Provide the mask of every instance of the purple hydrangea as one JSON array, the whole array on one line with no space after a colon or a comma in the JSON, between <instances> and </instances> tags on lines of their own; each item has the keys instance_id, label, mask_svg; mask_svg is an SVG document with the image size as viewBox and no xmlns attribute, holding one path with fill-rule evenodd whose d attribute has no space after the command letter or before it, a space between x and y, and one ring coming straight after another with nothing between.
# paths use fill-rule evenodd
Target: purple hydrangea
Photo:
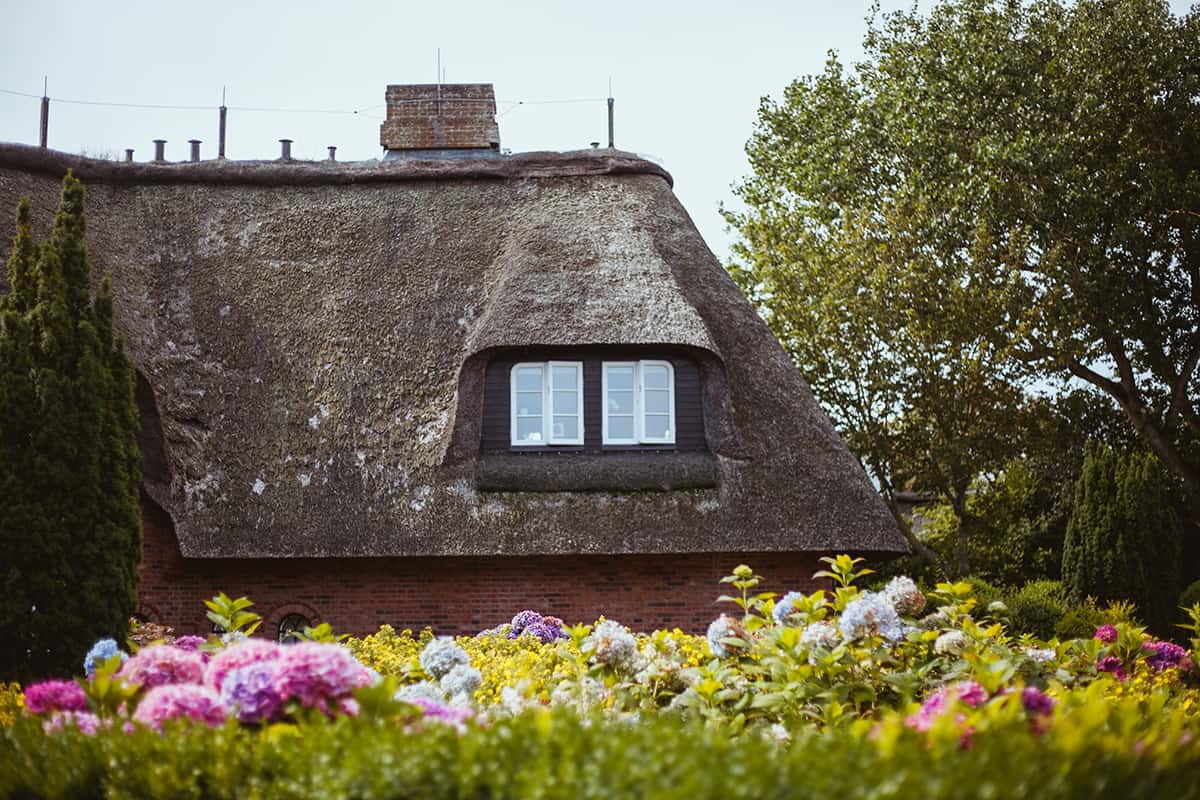
<instances>
[{"instance_id":1,"label":"purple hydrangea","mask_svg":"<svg viewBox=\"0 0 1200 800\"><path fill-rule=\"evenodd\" d=\"M269 722L278 718L283 708L283 702L274 686L277 659L253 662L236 668L227 673L221 688L220 697L222 704L242 722L247 723Z\"/></svg>"},{"instance_id":2,"label":"purple hydrangea","mask_svg":"<svg viewBox=\"0 0 1200 800\"><path fill-rule=\"evenodd\" d=\"M120 676L147 689L172 684L198 684L203 681L205 672L205 663L200 654L184 650L172 645L161 644L146 647L125 662L120 671Z\"/></svg>"},{"instance_id":3,"label":"purple hydrangea","mask_svg":"<svg viewBox=\"0 0 1200 800\"><path fill-rule=\"evenodd\" d=\"M55 712L82 712L88 709L86 697L82 688L73 681L59 680L47 680L27 686L24 691L24 705L26 710L33 714L43 714Z\"/></svg>"},{"instance_id":4,"label":"purple hydrangea","mask_svg":"<svg viewBox=\"0 0 1200 800\"><path fill-rule=\"evenodd\" d=\"M1118 635L1117 629L1112 624L1106 624L1099 627L1094 634L1094 638L1105 643L1113 643L1117 641Z\"/></svg>"},{"instance_id":5,"label":"purple hydrangea","mask_svg":"<svg viewBox=\"0 0 1200 800\"><path fill-rule=\"evenodd\" d=\"M54 711L43 723L43 733L50 734L61 732L64 728L73 726L86 735L94 735L102 726L101 720L93 713L85 711Z\"/></svg>"},{"instance_id":6,"label":"purple hydrangea","mask_svg":"<svg viewBox=\"0 0 1200 800\"><path fill-rule=\"evenodd\" d=\"M531 610L524 610L515 615L510 623L509 638L516 639L530 626L543 622L544 618L539 612Z\"/></svg>"},{"instance_id":7,"label":"purple hydrangea","mask_svg":"<svg viewBox=\"0 0 1200 800\"><path fill-rule=\"evenodd\" d=\"M122 664L130 657L120 649L115 640L108 638L103 638L96 641L85 657L84 662L85 673L89 678L94 674L97 666L105 662L120 654Z\"/></svg>"},{"instance_id":8,"label":"purple hydrangea","mask_svg":"<svg viewBox=\"0 0 1200 800\"><path fill-rule=\"evenodd\" d=\"M147 725L157 730L161 730L163 723L170 719L185 719L215 727L223 723L226 713L217 694L209 687L196 684L168 684L158 686L150 690L140 702L133 716L134 721Z\"/></svg>"},{"instance_id":9,"label":"purple hydrangea","mask_svg":"<svg viewBox=\"0 0 1200 800\"><path fill-rule=\"evenodd\" d=\"M559 639L567 638L566 634L562 631L561 626L553 624L550 620L553 618L543 618L541 621L533 623L525 627L522 635L531 635L537 638L544 643L551 643Z\"/></svg>"},{"instance_id":10,"label":"purple hydrangea","mask_svg":"<svg viewBox=\"0 0 1200 800\"><path fill-rule=\"evenodd\" d=\"M338 702L354 690L371 685L371 676L346 648L336 644L313 642L302 642L284 648L276 664L272 685L282 703L295 700L306 708L316 708L331 714L336 710Z\"/></svg>"},{"instance_id":11,"label":"purple hydrangea","mask_svg":"<svg viewBox=\"0 0 1200 800\"><path fill-rule=\"evenodd\" d=\"M175 646L186 651L192 652L197 651L200 646L204 645L207 641L205 637L194 635L187 635L175 639Z\"/></svg>"},{"instance_id":12,"label":"purple hydrangea","mask_svg":"<svg viewBox=\"0 0 1200 800\"><path fill-rule=\"evenodd\" d=\"M1021 698L1023 706L1028 713L1040 716L1047 716L1053 713L1055 705L1054 699L1036 687L1025 687L1022 692Z\"/></svg>"},{"instance_id":13,"label":"purple hydrangea","mask_svg":"<svg viewBox=\"0 0 1200 800\"><path fill-rule=\"evenodd\" d=\"M215 655L208 664L205 673L205 684L218 692L222 690L224 681L228 673L239 667L262 661L274 660L280 656L281 648L276 643L262 639L247 639L231 646Z\"/></svg>"},{"instance_id":14,"label":"purple hydrangea","mask_svg":"<svg viewBox=\"0 0 1200 800\"><path fill-rule=\"evenodd\" d=\"M1146 662L1158 673L1170 668L1178 668L1188 672L1192 667L1192 660L1187 650L1176 644L1164 641L1153 641L1144 643L1143 648L1147 653Z\"/></svg>"}]
</instances>

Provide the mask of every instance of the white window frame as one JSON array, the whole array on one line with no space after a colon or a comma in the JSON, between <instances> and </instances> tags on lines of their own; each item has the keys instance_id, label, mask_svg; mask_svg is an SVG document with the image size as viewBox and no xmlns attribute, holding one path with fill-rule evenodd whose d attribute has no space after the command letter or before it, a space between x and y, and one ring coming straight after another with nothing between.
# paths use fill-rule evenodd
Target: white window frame
<instances>
[{"instance_id":1,"label":"white window frame","mask_svg":"<svg viewBox=\"0 0 1200 800\"><path fill-rule=\"evenodd\" d=\"M667 360L640 360L638 361L604 361L601 368L602 378L601 404L602 410L602 445L633 445L648 444L673 445L676 441L675 378L673 365ZM634 428L634 439L617 439L609 436L608 373L610 367L632 367L634 371L634 406L633 410ZM666 368L668 376L668 436L659 438L646 435L645 387L643 377L643 371L646 366L660 366Z\"/></svg>"},{"instance_id":2,"label":"white window frame","mask_svg":"<svg viewBox=\"0 0 1200 800\"><path fill-rule=\"evenodd\" d=\"M578 445L584 445L583 380L583 361L549 361L547 362L525 362L514 364L510 370L510 445L514 447L528 447ZM517 433L517 384L516 375L521 368L539 367L542 375L542 388L541 441L519 441ZM574 388L577 398L575 414L578 420L578 436L574 438L553 437L553 419L554 415L553 398L553 372L555 367L573 367L576 371L576 384Z\"/></svg>"}]
</instances>

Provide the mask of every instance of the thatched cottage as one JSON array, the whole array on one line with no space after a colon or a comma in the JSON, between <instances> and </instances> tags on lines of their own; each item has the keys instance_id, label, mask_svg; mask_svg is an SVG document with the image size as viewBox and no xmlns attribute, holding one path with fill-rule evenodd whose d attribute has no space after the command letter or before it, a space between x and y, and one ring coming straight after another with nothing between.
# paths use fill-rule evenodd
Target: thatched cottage
<instances>
[{"instance_id":1,"label":"thatched cottage","mask_svg":"<svg viewBox=\"0 0 1200 800\"><path fill-rule=\"evenodd\" d=\"M0 205L11 210L22 193L31 196L41 233L50 226L62 175L70 167L88 185L89 243L95 275L111 272L119 326L137 366L144 466L142 615L185 632L207 629L201 600L219 590L251 596L272 627L327 621L346 633L430 624L440 632L478 631L530 606L572 621L604 614L633 626L700 628L715 615L716 580L739 562L750 563L780 589L809 585L821 553L896 553L906 547L888 511L775 339L715 259L674 194L667 171L630 153L600 148L578 152L501 154L490 86L389 87L389 116L380 133L387 157L371 162L112 163L0 144ZM12 221L6 213L0 235L11 241Z\"/></svg>"}]
</instances>

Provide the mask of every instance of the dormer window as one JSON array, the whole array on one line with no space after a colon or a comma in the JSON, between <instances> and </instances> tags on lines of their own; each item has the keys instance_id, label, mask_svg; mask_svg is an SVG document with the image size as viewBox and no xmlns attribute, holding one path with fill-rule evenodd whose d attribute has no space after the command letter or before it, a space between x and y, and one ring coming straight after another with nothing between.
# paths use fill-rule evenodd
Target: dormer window
<instances>
[{"instance_id":1,"label":"dormer window","mask_svg":"<svg viewBox=\"0 0 1200 800\"><path fill-rule=\"evenodd\" d=\"M675 444L675 422L674 371L671 362L659 360L642 360L623 362L602 362L602 443L606 445Z\"/></svg>"},{"instance_id":2,"label":"dormer window","mask_svg":"<svg viewBox=\"0 0 1200 800\"><path fill-rule=\"evenodd\" d=\"M512 367L510 380L511 446L584 445L583 404L583 363L576 361L519 362Z\"/></svg>"}]
</instances>

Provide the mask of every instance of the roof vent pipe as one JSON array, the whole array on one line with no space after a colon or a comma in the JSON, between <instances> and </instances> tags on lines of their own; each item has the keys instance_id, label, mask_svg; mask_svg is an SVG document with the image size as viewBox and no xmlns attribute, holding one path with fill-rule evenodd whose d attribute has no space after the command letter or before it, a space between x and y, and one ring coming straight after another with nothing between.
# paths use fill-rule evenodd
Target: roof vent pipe
<instances>
[{"instance_id":1,"label":"roof vent pipe","mask_svg":"<svg viewBox=\"0 0 1200 800\"><path fill-rule=\"evenodd\" d=\"M190 148L190 162L200 162L200 150L201 140L191 139L193 140L189 140Z\"/></svg>"},{"instance_id":2,"label":"roof vent pipe","mask_svg":"<svg viewBox=\"0 0 1200 800\"><path fill-rule=\"evenodd\" d=\"M125 160L128 164L133 162L134 149L129 148L125 150Z\"/></svg>"},{"instance_id":3,"label":"roof vent pipe","mask_svg":"<svg viewBox=\"0 0 1200 800\"><path fill-rule=\"evenodd\" d=\"M291 147L293 140L285 138L279 140L281 147L281 154L280 159L283 160L288 161L292 160Z\"/></svg>"},{"instance_id":4,"label":"roof vent pipe","mask_svg":"<svg viewBox=\"0 0 1200 800\"><path fill-rule=\"evenodd\" d=\"M610 96L607 98L608 116L608 148L613 150L614 146L614 98Z\"/></svg>"},{"instance_id":5,"label":"roof vent pipe","mask_svg":"<svg viewBox=\"0 0 1200 800\"><path fill-rule=\"evenodd\" d=\"M336 146L327 146L328 154L328 161L336 161Z\"/></svg>"},{"instance_id":6,"label":"roof vent pipe","mask_svg":"<svg viewBox=\"0 0 1200 800\"><path fill-rule=\"evenodd\" d=\"M160 139L153 140L155 147L155 161L161 162L165 160L165 145L168 140Z\"/></svg>"}]
</instances>

